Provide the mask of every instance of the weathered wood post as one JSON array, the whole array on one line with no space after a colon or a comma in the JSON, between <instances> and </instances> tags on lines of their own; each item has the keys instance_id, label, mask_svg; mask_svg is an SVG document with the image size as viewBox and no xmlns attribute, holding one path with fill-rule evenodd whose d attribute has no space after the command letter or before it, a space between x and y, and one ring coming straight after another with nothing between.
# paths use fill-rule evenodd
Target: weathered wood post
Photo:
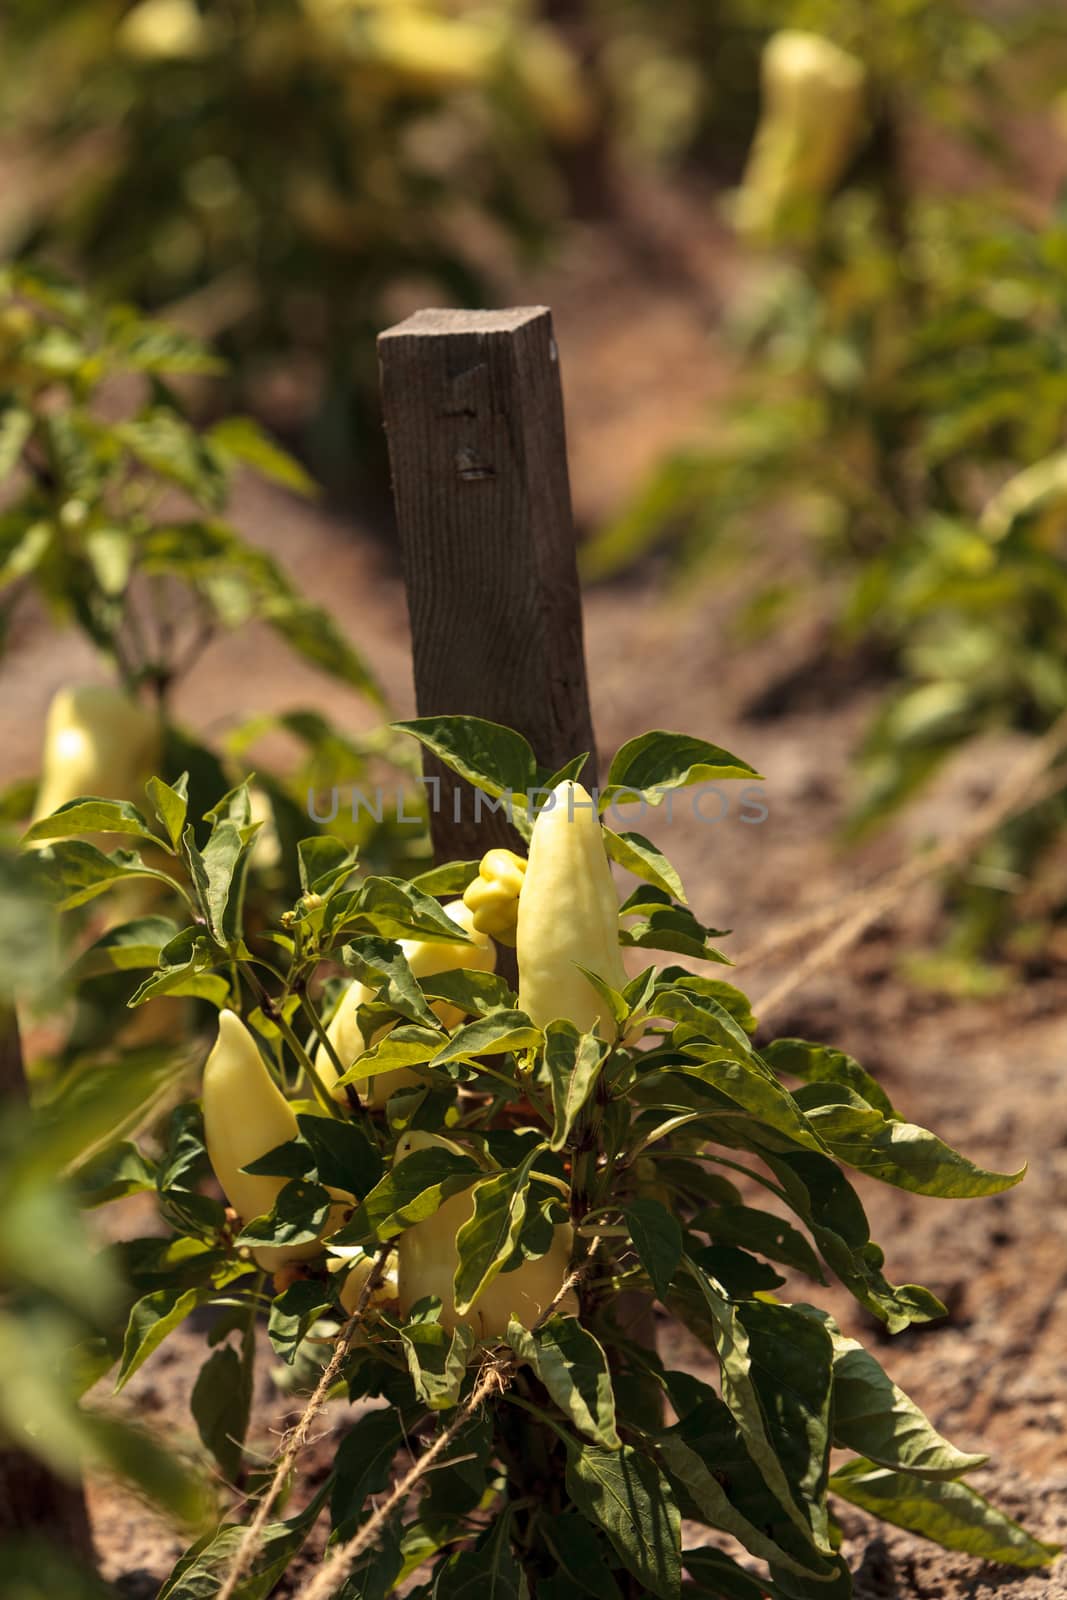
<instances>
[{"instance_id":1,"label":"weathered wood post","mask_svg":"<svg viewBox=\"0 0 1067 1600\"><path fill-rule=\"evenodd\" d=\"M84 1493L79 1485L62 1480L33 1455L0 1444L0 1544L9 1537L30 1536L55 1546L88 1565L94 1557ZM0 1004L0 1107L28 1098L18 1026L14 1011Z\"/></svg>"},{"instance_id":2,"label":"weathered wood post","mask_svg":"<svg viewBox=\"0 0 1067 1600\"><path fill-rule=\"evenodd\" d=\"M585 781L595 783L596 754L588 697L559 364L550 311L539 307L490 312L428 310L385 332L379 339L383 405L411 624L418 714L471 714L513 726L527 738L540 764L553 771L582 750L592 752ZM437 859L471 858L498 844L514 844L502 812L473 820L470 790L460 785L459 819L452 799L459 781L428 757L424 771L441 781L441 803L431 821Z\"/></svg>"},{"instance_id":3,"label":"weathered wood post","mask_svg":"<svg viewBox=\"0 0 1067 1600\"><path fill-rule=\"evenodd\" d=\"M537 307L492 312L422 311L379 338L384 415L411 625L418 714L473 714L514 727L527 738L540 765L554 771L581 751L592 753L582 778L591 788L597 783L595 746L588 696L558 352L548 309ZM441 782L441 804L431 821L436 859L472 859L498 843L523 848L498 812L474 819L471 791L427 755L423 771ZM530 1444L524 1462L535 1498L560 1497L563 1483L550 1439ZM633 1293L619 1297L615 1310L635 1338L654 1346L655 1326L649 1299Z\"/></svg>"}]
</instances>

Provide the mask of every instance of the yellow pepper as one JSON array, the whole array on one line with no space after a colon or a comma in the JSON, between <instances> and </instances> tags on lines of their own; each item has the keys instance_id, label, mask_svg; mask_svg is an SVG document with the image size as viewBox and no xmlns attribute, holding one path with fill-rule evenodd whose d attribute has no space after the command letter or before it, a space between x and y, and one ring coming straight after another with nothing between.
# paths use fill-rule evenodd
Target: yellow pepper
<instances>
[{"instance_id":1,"label":"yellow pepper","mask_svg":"<svg viewBox=\"0 0 1067 1600\"><path fill-rule=\"evenodd\" d=\"M34 821L46 816L77 797L88 796L125 800L144 805L144 784L158 766L161 749L159 717L117 687L92 684L63 689L54 696L46 716L42 760L42 777L34 810Z\"/></svg>"},{"instance_id":2,"label":"yellow pepper","mask_svg":"<svg viewBox=\"0 0 1067 1600\"><path fill-rule=\"evenodd\" d=\"M463 895L463 903L473 915L473 926L476 931L490 935L502 943L513 946L515 942L519 898L526 870L526 860L505 848L496 848L486 853L480 864L478 877L469 884Z\"/></svg>"},{"instance_id":3,"label":"yellow pepper","mask_svg":"<svg viewBox=\"0 0 1067 1600\"><path fill-rule=\"evenodd\" d=\"M374 1257L357 1250L330 1260L330 1270L337 1272L348 1269L340 1293L341 1304L350 1315L354 1312L365 1284L373 1268ZM390 1307L395 1309L398 1293L396 1264L394 1257L386 1263L377 1287L371 1292L368 1305L376 1307Z\"/></svg>"},{"instance_id":4,"label":"yellow pepper","mask_svg":"<svg viewBox=\"0 0 1067 1600\"><path fill-rule=\"evenodd\" d=\"M204 1067L202 1095L205 1140L212 1169L229 1203L243 1222L269 1212L287 1181L284 1177L248 1174L241 1169L299 1135L295 1113L272 1078L246 1025L232 1010L220 1011L218 1037ZM287 1261L304 1260L321 1253L322 1245L313 1240L300 1245L257 1248L253 1253L257 1265L272 1272ZM338 1204L332 1208L323 1235L339 1227L345 1207L354 1205L354 1197L331 1189Z\"/></svg>"},{"instance_id":5,"label":"yellow pepper","mask_svg":"<svg viewBox=\"0 0 1067 1600\"><path fill-rule=\"evenodd\" d=\"M830 193L852 159L863 128L865 73L862 63L824 37L799 30L782 30L772 37L765 48L762 66L763 110L737 200L736 221L741 232L753 238L772 238L781 228L806 230L813 220L819 202Z\"/></svg>"},{"instance_id":6,"label":"yellow pepper","mask_svg":"<svg viewBox=\"0 0 1067 1600\"><path fill-rule=\"evenodd\" d=\"M144 60L165 60L198 56L204 53L210 33L193 0L141 0L124 18L117 31L116 40L121 50L127 55Z\"/></svg>"},{"instance_id":7,"label":"yellow pepper","mask_svg":"<svg viewBox=\"0 0 1067 1600\"><path fill-rule=\"evenodd\" d=\"M444 906L444 911L461 928L472 935L473 943L450 943L401 940L401 948L416 979L456 970L493 971L496 958L491 938L475 930L473 915L459 899ZM369 1042L364 1040L357 1019L358 1008L372 998L374 991L356 979L345 991L326 1032L346 1071L371 1043L375 1043L390 1030L391 1024L378 1031ZM363 1103L374 1109L383 1108L392 1092L422 1081L413 1069L401 1068L375 1076L360 1088ZM343 1088L337 1088L338 1075L325 1045L320 1045L315 1060L316 1072L341 1105L348 1102ZM455 1027L465 1014L457 1007L444 1001L435 1001L431 1007L446 1028Z\"/></svg>"},{"instance_id":8,"label":"yellow pepper","mask_svg":"<svg viewBox=\"0 0 1067 1600\"><path fill-rule=\"evenodd\" d=\"M418 1300L429 1295L441 1298L441 1325L452 1332L460 1322L468 1324L479 1339L502 1339L512 1314L529 1330L553 1301L569 1271L573 1249L573 1231L569 1223L557 1224L550 1249L543 1257L524 1261L518 1268L497 1275L462 1317L455 1310L454 1277L459 1262L455 1236L475 1211L473 1187L447 1198L435 1214L402 1232L397 1243L397 1280L400 1314L406 1317ZM399 1140L395 1160L401 1161L416 1150L437 1147L465 1154L451 1141L431 1134L411 1133ZM564 1315L578 1315L579 1303L573 1288L562 1299L557 1311Z\"/></svg>"},{"instance_id":9,"label":"yellow pepper","mask_svg":"<svg viewBox=\"0 0 1067 1600\"><path fill-rule=\"evenodd\" d=\"M584 966L618 992L627 982L618 941L618 900L595 806L583 785L567 781L559 784L534 824L526 873L518 905L517 954L519 977L519 1005L539 1028L556 1018L566 1018L583 1032L596 1030L605 1038L615 1038L615 1025L600 994L580 969Z\"/></svg>"}]
</instances>

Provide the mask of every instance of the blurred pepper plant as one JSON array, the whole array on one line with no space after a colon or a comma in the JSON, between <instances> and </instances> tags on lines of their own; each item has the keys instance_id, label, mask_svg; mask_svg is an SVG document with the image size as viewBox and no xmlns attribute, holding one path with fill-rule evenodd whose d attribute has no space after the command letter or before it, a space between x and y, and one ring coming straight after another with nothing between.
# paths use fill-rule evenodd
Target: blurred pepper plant
<instances>
[{"instance_id":1,"label":"blurred pepper plant","mask_svg":"<svg viewBox=\"0 0 1067 1600\"><path fill-rule=\"evenodd\" d=\"M622 517L591 547L588 574L610 574L656 546L687 572L698 562L752 562L754 529L776 522L792 546L791 571L758 581L744 620L765 628L817 592L845 642L871 644L896 678L860 752L861 790L850 825L855 834L889 817L961 744L995 728L1044 731L1067 705L1062 643L1067 622L1067 572L1064 567L1062 438L1067 406L1062 356L1067 320L1062 274L1067 256L1067 210L1038 225L998 186L975 197L934 198L913 183L898 140L907 113L884 63L902 64L876 26L866 41L845 30L867 71L868 135L857 136L854 104L847 107L856 147L851 177L838 197L805 190L800 210L782 204L784 176L776 165L773 197L746 195L738 217L759 215L761 243L778 245L734 308L729 333L740 358L741 378L712 448L694 447L667 460ZM948 890L958 915L940 971L958 981L979 977L978 960L1004 939L1010 890L1023 888L1065 821L1064 804L1053 797L1001 830L975 868ZM960 103L960 125L973 134L982 126L974 99ZM916 112L940 103L929 82L915 78ZM987 25L975 21L974 62L1002 58L978 47ZM753 159L746 183L767 177L767 161ZM1015 942L1020 954L1033 929L1020 924ZM794 8L803 18L843 8Z\"/></svg>"},{"instance_id":2,"label":"blurred pepper plant","mask_svg":"<svg viewBox=\"0 0 1067 1600\"><path fill-rule=\"evenodd\" d=\"M2 103L16 146L29 152L38 181L24 187L7 213L5 246L12 252L57 247L105 289L156 306L193 293L203 318L224 340L245 396L261 393L271 374L317 413L318 460L337 467L350 462L364 405L376 397L375 333L418 295L463 304L486 302L486 263L541 244L558 209L552 149L580 135L589 111L573 58L559 37L523 0L471 6L435 0L157 0L69 0L61 5L15 0L0 27L9 70ZM363 435L365 449L377 447L378 428Z\"/></svg>"},{"instance_id":3,"label":"blurred pepper plant","mask_svg":"<svg viewBox=\"0 0 1067 1600\"><path fill-rule=\"evenodd\" d=\"M6 624L30 601L43 602L55 624L79 628L91 642L112 682L68 686L57 693L44 726L41 779L16 782L2 798L2 818L9 823L49 811L82 793L104 793L143 803L145 781L155 772L172 781L185 770L195 816L248 770L248 753L265 735L282 736L297 753L286 770L260 769L255 791L258 820L265 825L251 880L250 915L266 915L274 897L293 893L291 843L314 830L307 796L331 785L368 783L372 766L392 768L399 786L411 789L412 759L388 730L350 737L317 710L294 709L242 723L235 717L215 748L175 724L170 713L171 690L219 633L257 621L269 627L299 656L379 708L382 694L362 656L323 611L300 594L269 555L243 539L226 515L234 474L246 467L299 494L314 492L306 474L249 419L233 417L201 427L192 420L176 388L185 379L214 375L220 363L203 344L121 306L101 307L79 289L40 268L9 267L0 276L0 475L7 497L0 519L0 606ZM69 1066L109 1039L130 988L113 975L86 972L62 1060ZM425 828L391 821L382 808L377 822L369 809L335 824L379 866L412 872L428 852ZM166 914L158 882L148 912Z\"/></svg>"},{"instance_id":4,"label":"blurred pepper plant","mask_svg":"<svg viewBox=\"0 0 1067 1600\"><path fill-rule=\"evenodd\" d=\"M160 1052L142 1052L129 1071L103 1071L30 1109L22 1081L14 1003L54 992L58 976L54 910L39 893L35 860L0 852L0 1107L0 1341L5 1377L0 1394L0 1471L6 1490L16 1475L45 1494L46 1479L33 1479L31 1461L76 1487L86 1469L117 1475L185 1524L202 1524L210 1499L187 1460L140 1428L82 1397L112 1361L107 1344L131 1297L111 1253L93 1246L78 1210L83 1194L73 1176L162 1080ZM0 1506L0 1552L9 1592L37 1600L58 1591L81 1599L104 1594L75 1552L64 1547L63 1528L49 1527L49 1546L13 1529L9 1502Z\"/></svg>"}]
</instances>

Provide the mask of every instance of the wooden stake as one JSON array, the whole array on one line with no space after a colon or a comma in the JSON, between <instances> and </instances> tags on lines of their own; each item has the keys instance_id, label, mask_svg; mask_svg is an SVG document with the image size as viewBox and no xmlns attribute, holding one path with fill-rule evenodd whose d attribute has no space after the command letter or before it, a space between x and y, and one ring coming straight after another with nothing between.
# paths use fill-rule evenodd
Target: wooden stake
<instances>
[{"instance_id":1,"label":"wooden stake","mask_svg":"<svg viewBox=\"0 0 1067 1600\"><path fill-rule=\"evenodd\" d=\"M469 714L513 726L528 739L541 766L553 771L582 751L593 752L585 780L595 782L595 748L588 697L558 354L549 310L538 307L492 312L423 310L379 338L383 405L412 632L418 715ZM439 806L432 822L437 859L474 858L496 844L516 844L502 814L473 817L473 792L429 759L424 770L441 781Z\"/></svg>"}]
</instances>

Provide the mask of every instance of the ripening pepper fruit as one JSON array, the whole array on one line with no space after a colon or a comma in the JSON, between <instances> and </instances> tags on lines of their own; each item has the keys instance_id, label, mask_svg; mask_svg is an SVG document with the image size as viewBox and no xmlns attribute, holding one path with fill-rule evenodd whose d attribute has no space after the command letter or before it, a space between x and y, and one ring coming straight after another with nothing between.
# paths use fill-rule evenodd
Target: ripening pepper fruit
<instances>
[{"instance_id":1,"label":"ripening pepper fruit","mask_svg":"<svg viewBox=\"0 0 1067 1600\"><path fill-rule=\"evenodd\" d=\"M513 947L515 943L519 898L527 866L525 859L505 848L495 848L484 855L479 866L479 874L464 891L463 903L473 915L473 928Z\"/></svg>"},{"instance_id":2,"label":"ripening pepper fruit","mask_svg":"<svg viewBox=\"0 0 1067 1600\"><path fill-rule=\"evenodd\" d=\"M462 1317L456 1312L453 1281L458 1264L457 1233L473 1214L475 1205L473 1189L464 1190L445 1200L436 1213L400 1234L397 1244L397 1280L400 1315L406 1317L421 1297L434 1295L441 1300L440 1324L451 1332L461 1323L469 1324L478 1339L503 1339L512 1314L529 1330L554 1299L570 1269L573 1246L573 1231L569 1223L557 1224L549 1251L540 1258L525 1261L512 1271L499 1273ZM418 1132L406 1135L397 1143L396 1163L414 1151L437 1146L464 1154L456 1144L438 1136ZM579 1305L575 1290L569 1289L557 1309L560 1314L578 1316Z\"/></svg>"},{"instance_id":3,"label":"ripening pepper fruit","mask_svg":"<svg viewBox=\"0 0 1067 1600\"><path fill-rule=\"evenodd\" d=\"M211 1165L226 1198L243 1223L269 1212L287 1181L284 1177L248 1174L240 1169L299 1135L295 1112L272 1078L246 1025L233 1011L226 1009L220 1011L218 1037L204 1067L202 1094L205 1141ZM281 1247L260 1247L253 1252L256 1264L271 1273L286 1262L307 1259L320 1253L321 1245L315 1240L298 1245ZM332 1209L322 1234L332 1231L342 1222L344 1207L354 1205L354 1197L331 1189L338 1204Z\"/></svg>"},{"instance_id":4,"label":"ripening pepper fruit","mask_svg":"<svg viewBox=\"0 0 1067 1600\"><path fill-rule=\"evenodd\" d=\"M42 757L42 776L34 810L34 821L48 815L75 798L90 796L144 803L144 784L158 767L161 749L161 734L158 716L117 687L90 683L57 691L46 715Z\"/></svg>"},{"instance_id":5,"label":"ripening pepper fruit","mask_svg":"<svg viewBox=\"0 0 1067 1600\"><path fill-rule=\"evenodd\" d=\"M121 51L130 56L144 60L166 60L193 57L203 54L207 45L209 32L194 0L142 0L125 16L117 31L116 41Z\"/></svg>"},{"instance_id":6,"label":"ripening pepper fruit","mask_svg":"<svg viewBox=\"0 0 1067 1600\"><path fill-rule=\"evenodd\" d=\"M807 231L821 201L830 193L848 165L860 139L864 124L865 70L861 62L824 37L799 30L781 30L767 42L762 60L762 113L737 199L736 220L740 232L756 240L772 239L780 230Z\"/></svg>"},{"instance_id":7,"label":"ripening pepper fruit","mask_svg":"<svg viewBox=\"0 0 1067 1600\"><path fill-rule=\"evenodd\" d=\"M444 912L474 939L472 943L450 943L400 940L401 948L416 979L462 969L493 972L496 956L490 937L475 930L472 914L460 899L444 905ZM363 1039L357 1020L358 1008L373 997L373 991L356 979L345 991L326 1032L346 1071L371 1043L375 1042L390 1030L389 1024L367 1041ZM383 1108L392 1092L419 1083L419 1074L412 1069L402 1068L372 1077L360 1091L364 1104L373 1109ZM338 1076L325 1045L320 1045L314 1062L317 1073L340 1104L348 1104L344 1089L336 1087ZM446 1028L454 1028L465 1014L457 1007L444 1001L432 1002L432 1009Z\"/></svg>"},{"instance_id":8,"label":"ripening pepper fruit","mask_svg":"<svg viewBox=\"0 0 1067 1600\"><path fill-rule=\"evenodd\" d=\"M539 1028L560 1017L569 1020L584 1033L595 1030L605 1038L615 1038L615 1025L602 998L580 968L587 968L618 992L627 982L618 941L618 899L595 805L582 785L565 780L552 791L553 802L540 812L532 831L527 868L518 905L517 956L519 975L519 1006Z\"/></svg>"},{"instance_id":9,"label":"ripening pepper fruit","mask_svg":"<svg viewBox=\"0 0 1067 1600\"><path fill-rule=\"evenodd\" d=\"M366 1253L353 1253L329 1262L331 1272L348 1269L340 1293L340 1302L350 1316L355 1310L364 1286L373 1268L375 1257ZM395 1258L391 1258L386 1264L378 1284L369 1297L368 1306L395 1309L398 1295L397 1274Z\"/></svg>"}]
</instances>

